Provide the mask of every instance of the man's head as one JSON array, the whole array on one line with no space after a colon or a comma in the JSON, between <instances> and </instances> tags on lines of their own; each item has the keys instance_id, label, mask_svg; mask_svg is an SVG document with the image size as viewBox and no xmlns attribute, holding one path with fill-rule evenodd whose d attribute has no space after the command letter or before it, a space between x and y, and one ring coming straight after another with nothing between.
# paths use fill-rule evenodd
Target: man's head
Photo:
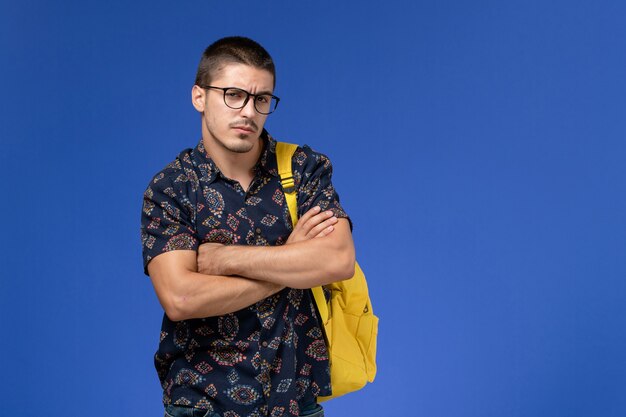
<instances>
[{"instance_id":1,"label":"man's head","mask_svg":"<svg viewBox=\"0 0 626 417\"><path fill-rule=\"evenodd\" d=\"M215 42L205 49L198 67L195 84L200 86L211 85L211 83L228 64L243 64L260 69L268 71L273 77L273 85L275 88L275 67L272 59L268 52L258 43L248 38L242 37L225 37Z\"/></svg>"},{"instance_id":2,"label":"man's head","mask_svg":"<svg viewBox=\"0 0 626 417\"><path fill-rule=\"evenodd\" d=\"M273 62L266 50L257 43L249 39L241 37L229 37L216 41L205 50L198 68L195 85L192 90L192 103L198 112L202 113L202 132L205 148L215 156L219 151L225 154L240 153L258 153L262 146L259 140L268 114L272 112L278 100L273 94L275 83L275 71Z\"/></svg>"}]
</instances>

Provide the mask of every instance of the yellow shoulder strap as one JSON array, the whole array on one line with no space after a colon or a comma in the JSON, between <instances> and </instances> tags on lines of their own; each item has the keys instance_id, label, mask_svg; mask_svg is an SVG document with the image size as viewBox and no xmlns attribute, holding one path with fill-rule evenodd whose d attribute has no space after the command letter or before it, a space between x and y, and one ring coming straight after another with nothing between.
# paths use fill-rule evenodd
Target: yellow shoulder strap
<instances>
[{"instance_id":1,"label":"yellow shoulder strap","mask_svg":"<svg viewBox=\"0 0 626 417\"><path fill-rule=\"evenodd\" d=\"M276 147L277 164L283 190L294 227L298 221L297 208L297 197L295 187L295 183L292 172L292 157L298 145L282 142L277 142Z\"/></svg>"},{"instance_id":2,"label":"yellow shoulder strap","mask_svg":"<svg viewBox=\"0 0 626 417\"><path fill-rule=\"evenodd\" d=\"M295 182L293 178L292 167L292 157L298 145L282 142L277 142L276 147L276 151L278 170L281 180L282 186L294 228L298 220L297 209L297 198L295 186ZM328 322L328 308L322 287L315 287L311 289L319 312L322 323Z\"/></svg>"}]
</instances>

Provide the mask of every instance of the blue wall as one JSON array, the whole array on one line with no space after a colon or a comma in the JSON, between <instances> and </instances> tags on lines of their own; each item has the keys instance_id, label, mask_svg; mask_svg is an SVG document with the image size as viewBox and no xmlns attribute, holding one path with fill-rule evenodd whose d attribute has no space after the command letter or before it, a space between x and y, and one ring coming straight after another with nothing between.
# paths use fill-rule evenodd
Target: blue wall
<instances>
[{"instance_id":1,"label":"blue wall","mask_svg":"<svg viewBox=\"0 0 626 417\"><path fill-rule=\"evenodd\" d=\"M241 33L260 41L275 58L278 70L276 94L283 100L266 127L279 139L308 144L330 156L335 166L335 184L353 221L359 261L367 273L376 312L381 316L378 379L364 390L328 404L328 416L622 416L626 414L626 164L626 3L619 1L387 1L378 3L317 1L185 1L27 1L0 2L0 164L6 178L0 193L0 318L3 376L0 380L0 414L9 416L160 416L160 388L152 364L162 313L148 278L142 275L139 221L142 193L151 176L200 137L199 117L190 104L190 90L202 49L219 37Z\"/></svg>"}]
</instances>

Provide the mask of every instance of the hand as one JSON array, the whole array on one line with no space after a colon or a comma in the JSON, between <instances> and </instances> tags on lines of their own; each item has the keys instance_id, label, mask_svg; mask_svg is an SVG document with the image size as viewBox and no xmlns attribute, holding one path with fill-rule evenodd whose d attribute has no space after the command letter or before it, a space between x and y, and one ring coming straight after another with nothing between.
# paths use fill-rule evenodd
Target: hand
<instances>
[{"instance_id":1,"label":"hand","mask_svg":"<svg viewBox=\"0 0 626 417\"><path fill-rule=\"evenodd\" d=\"M330 210L322 212L320 206L315 206L304 214L299 220L289 237L286 244L294 243L308 240L314 238L323 237L329 235L334 230L334 226L338 220Z\"/></svg>"},{"instance_id":2,"label":"hand","mask_svg":"<svg viewBox=\"0 0 626 417\"><path fill-rule=\"evenodd\" d=\"M210 275L222 275L220 268L219 258L217 255L219 251L225 245L218 243L207 242L200 245L197 252L197 264L199 273Z\"/></svg>"}]
</instances>

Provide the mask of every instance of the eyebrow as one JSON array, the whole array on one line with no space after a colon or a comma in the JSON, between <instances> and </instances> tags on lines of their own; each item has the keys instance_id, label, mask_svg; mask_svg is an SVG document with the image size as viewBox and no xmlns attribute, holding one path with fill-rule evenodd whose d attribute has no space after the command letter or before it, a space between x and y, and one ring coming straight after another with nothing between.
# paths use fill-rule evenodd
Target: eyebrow
<instances>
[{"instance_id":1,"label":"eyebrow","mask_svg":"<svg viewBox=\"0 0 626 417\"><path fill-rule=\"evenodd\" d=\"M263 90L265 91L260 91L252 94L259 95L273 95L273 92L268 90ZM249 92L247 89L240 87L235 86L231 86L229 87L224 87L227 88L236 88L244 91Z\"/></svg>"}]
</instances>

